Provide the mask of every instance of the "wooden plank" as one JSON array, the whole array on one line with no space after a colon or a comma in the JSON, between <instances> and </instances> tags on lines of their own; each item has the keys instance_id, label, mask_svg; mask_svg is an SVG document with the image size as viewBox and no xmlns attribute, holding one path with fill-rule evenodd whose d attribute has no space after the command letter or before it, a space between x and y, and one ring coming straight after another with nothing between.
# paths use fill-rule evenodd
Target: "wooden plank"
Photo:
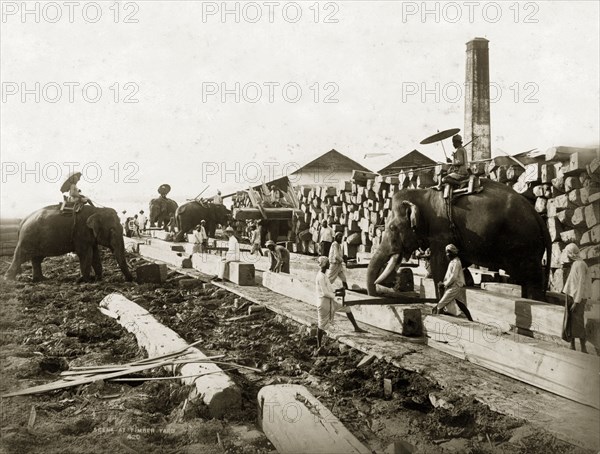
<instances>
[{"instance_id":1,"label":"wooden plank","mask_svg":"<svg viewBox=\"0 0 600 454\"><path fill-rule=\"evenodd\" d=\"M428 316L423 319L428 338L428 345L449 354L572 400L596 408L600 408L600 358L595 356L559 347L544 341L522 337L515 339L513 335L505 334L500 331L481 324L468 322L445 316Z\"/></svg>"},{"instance_id":2,"label":"wooden plank","mask_svg":"<svg viewBox=\"0 0 600 454\"><path fill-rule=\"evenodd\" d=\"M519 296L512 296L492 291L467 288L465 292L466 302L474 321L494 326L500 327L503 331L507 331L514 327L519 329L561 338L564 309L559 306L538 301L526 299Z\"/></svg>"},{"instance_id":3,"label":"wooden plank","mask_svg":"<svg viewBox=\"0 0 600 454\"><path fill-rule=\"evenodd\" d=\"M151 314L140 306L121 295L113 293L104 298L100 304L101 311L106 315L116 319L119 324L136 336L139 346L145 349L150 356L163 355L186 347L187 343L177 333L158 322ZM201 399L207 405L212 416L218 417L241 408L241 390L216 364L199 362L186 364L176 370L180 375L185 376L207 374L198 377L181 379L184 383L194 387L189 399ZM193 347L188 350L199 357L208 358L199 350Z\"/></svg>"},{"instance_id":4,"label":"wooden plank","mask_svg":"<svg viewBox=\"0 0 600 454\"><path fill-rule=\"evenodd\" d=\"M186 254L179 252L165 250L154 247L151 245L139 244L139 253L145 257L153 260L157 260L163 262L182 268L192 268L192 263L190 259Z\"/></svg>"},{"instance_id":5,"label":"wooden plank","mask_svg":"<svg viewBox=\"0 0 600 454\"><path fill-rule=\"evenodd\" d=\"M509 296L514 297L520 298L522 294L522 286L515 284L504 283L490 282L481 282L481 289Z\"/></svg>"},{"instance_id":6,"label":"wooden plank","mask_svg":"<svg viewBox=\"0 0 600 454\"><path fill-rule=\"evenodd\" d=\"M547 150L545 156L546 161L552 161L556 160L563 161L568 161L573 153L588 153L593 149L585 148L581 148L562 146L558 146L556 147L552 147Z\"/></svg>"},{"instance_id":7,"label":"wooden plank","mask_svg":"<svg viewBox=\"0 0 600 454\"><path fill-rule=\"evenodd\" d=\"M259 426L278 452L284 454L311 453L352 454L368 454L372 451L365 446L345 428L332 412L328 409L302 385L285 384L283 385L269 385L260 389L257 397L259 412Z\"/></svg>"},{"instance_id":8,"label":"wooden plank","mask_svg":"<svg viewBox=\"0 0 600 454\"><path fill-rule=\"evenodd\" d=\"M600 204L590 204L585 207L585 221L588 229L592 228L600 223Z\"/></svg>"}]
</instances>

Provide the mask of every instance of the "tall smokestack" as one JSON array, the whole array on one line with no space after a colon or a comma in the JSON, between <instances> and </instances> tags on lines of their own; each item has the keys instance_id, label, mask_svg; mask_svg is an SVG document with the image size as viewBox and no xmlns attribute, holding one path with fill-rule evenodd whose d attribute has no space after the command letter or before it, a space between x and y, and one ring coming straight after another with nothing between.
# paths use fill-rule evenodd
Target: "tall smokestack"
<instances>
[{"instance_id":1,"label":"tall smokestack","mask_svg":"<svg viewBox=\"0 0 600 454\"><path fill-rule=\"evenodd\" d=\"M490 111L489 58L488 40L483 38L476 38L467 43L466 76L465 117L464 142L474 139L471 145L467 147L470 160L479 160L491 158Z\"/></svg>"}]
</instances>

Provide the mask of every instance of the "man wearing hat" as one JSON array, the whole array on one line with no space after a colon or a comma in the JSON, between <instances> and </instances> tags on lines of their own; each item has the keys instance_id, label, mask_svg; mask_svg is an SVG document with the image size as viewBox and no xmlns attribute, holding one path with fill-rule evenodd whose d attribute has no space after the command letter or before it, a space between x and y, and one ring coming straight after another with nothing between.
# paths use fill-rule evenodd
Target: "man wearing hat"
<instances>
[{"instance_id":1,"label":"man wearing hat","mask_svg":"<svg viewBox=\"0 0 600 454\"><path fill-rule=\"evenodd\" d=\"M344 312L354 327L355 332L367 332L358 326L356 321L349 307L345 306L338 300L329 278L326 274L329 267L329 262L328 258L324 256L320 256L317 260L320 270L317 274L315 283L316 283L318 317L317 340L317 354L322 353L322 338L325 332L324 329L329 323L333 323L336 312Z\"/></svg>"},{"instance_id":2,"label":"man wearing hat","mask_svg":"<svg viewBox=\"0 0 600 454\"><path fill-rule=\"evenodd\" d=\"M329 275L330 282L332 283L339 277L344 288L348 289L347 281L344 269L344 260L342 248L342 244L343 232L337 232L334 237L334 241L331 246L328 258L330 264Z\"/></svg>"},{"instance_id":3,"label":"man wearing hat","mask_svg":"<svg viewBox=\"0 0 600 454\"><path fill-rule=\"evenodd\" d=\"M462 137L458 134L452 137L452 142L455 149L452 159L452 165L449 171L449 174L442 179L442 182L451 184L455 186L459 186L462 180L463 180L469 176L467 154L462 145Z\"/></svg>"},{"instance_id":4,"label":"man wearing hat","mask_svg":"<svg viewBox=\"0 0 600 454\"><path fill-rule=\"evenodd\" d=\"M208 245L208 236L205 229L205 220L201 220L199 225L197 225L193 234L194 239L194 243L193 252L196 253L201 253L205 251Z\"/></svg>"},{"instance_id":5,"label":"man wearing hat","mask_svg":"<svg viewBox=\"0 0 600 454\"><path fill-rule=\"evenodd\" d=\"M563 340L570 342L570 348L576 351L575 342L575 337L580 339L581 352L587 353L586 344L586 333L584 315L586 302L591 296L591 279L587 265L581 258L579 249L575 244L571 243L565 247L563 254L563 263L570 264L571 268L567 280L562 291L566 297L562 336Z\"/></svg>"},{"instance_id":6,"label":"man wearing hat","mask_svg":"<svg viewBox=\"0 0 600 454\"><path fill-rule=\"evenodd\" d=\"M458 256L458 250L456 246L452 244L448 244L445 249L447 258L450 262L445 276L443 282L438 283L439 292L444 292L442 297L432 312L434 314L438 314L448 305L456 301L459 308L464 312L468 319L472 321L470 313L465 305L457 299L461 295L461 290L465 285L465 280L461 262Z\"/></svg>"},{"instance_id":7,"label":"man wearing hat","mask_svg":"<svg viewBox=\"0 0 600 454\"><path fill-rule=\"evenodd\" d=\"M269 252L271 259L270 271L277 273L283 273L290 274L290 256L289 251L285 247L281 245L276 245L275 241L269 240L266 242L266 246Z\"/></svg>"},{"instance_id":8,"label":"man wearing hat","mask_svg":"<svg viewBox=\"0 0 600 454\"><path fill-rule=\"evenodd\" d=\"M240 261L240 254L239 243L235 234L234 229L229 225L225 230L225 234L228 238L228 249L225 258L219 263L218 276L215 280L220 281L224 279L225 274L229 267L229 262L236 261Z\"/></svg>"},{"instance_id":9,"label":"man wearing hat","mask_svg":"<svg viewBox=\"0 0 600 454\"><path fill-rule=\"evenodd\" d=\"M128 212L125 210L123 210L120 216L120 220L121 224L125 229L126 226L126 224L128 217L126 213Z\"/></svg>"}]
</instances>

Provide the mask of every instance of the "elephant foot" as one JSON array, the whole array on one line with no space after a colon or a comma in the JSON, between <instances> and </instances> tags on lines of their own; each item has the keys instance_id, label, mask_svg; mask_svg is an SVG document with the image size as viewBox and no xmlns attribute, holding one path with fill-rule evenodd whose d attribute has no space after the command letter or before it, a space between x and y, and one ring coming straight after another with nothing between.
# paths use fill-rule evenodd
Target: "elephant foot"
<instances>
[{"instance_id":1,"label":"elephant foot","mask_svg":"<svg viewBox=\"0 0 600 454\"><path fill-rule=\"evenodd\" d=\"M126 275L125 276L125 280L128 282L132 282L134 279L132 275L130 274Z\"/></svg>"},{"instance_id":2,"label":"elephant foot","mask_svg":"<svg viewBox=\"0 0 600 454\"><path fill-rule=\"evenodd\" d=\"M46 281L48 279L45 276L41 275L39 276L33 276L32 278L32 282L34 282L34 283Z\"/></svg>"},{"instance_id":3,"label":"elephant foot","mask_svg":"<svg viewBox=\"0 0 600 454\"><path fill-rule=\"evenodd\" d=\"M93 281L93 279L89 276L86 277L82 276L78 278L76 282L79 283L88 283Z\"/></svg>"}]
</instances>

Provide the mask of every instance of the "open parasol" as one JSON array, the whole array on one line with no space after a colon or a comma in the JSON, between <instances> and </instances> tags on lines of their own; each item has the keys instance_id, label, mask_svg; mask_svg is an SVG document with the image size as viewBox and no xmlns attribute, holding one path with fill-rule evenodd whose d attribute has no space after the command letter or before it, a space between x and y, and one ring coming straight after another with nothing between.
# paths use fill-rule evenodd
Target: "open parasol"
<instances>
[{"instance_id":1,"label":"open parasol","mask_svg":"<svg viewBox=\"0 0 600 454\"><path fill-rule=\"evenodd\" d=\"M159 194L165 196L170 192L171 188L172 187L168 184L163 184L159 186L158 191Z\"/></svg>"},{"instance_id":2,"label":"open parasol","mask_svg":"<svg viewBox=\"0 0 600 454\"><path fill-rule=\"evenodd\" d=\"M438 131L437 133L430 136L422 140L419 144L429 144L441 141L451 137L460 132L460 128L455 128L442 131Z\"/></svg>"},{"instance_id":3,"label":"open parasol","mask_svg":"<svg viewBox=\"0 0 600 454\"><path fill-rule=\"evenodd\" d=\"M69 192L71 184L77 184L77 183L81 177L82 173L80 172L75 172L70 175L69 176L62 185L60 189L61 193Z\"/></svg>"}]
</instances>

